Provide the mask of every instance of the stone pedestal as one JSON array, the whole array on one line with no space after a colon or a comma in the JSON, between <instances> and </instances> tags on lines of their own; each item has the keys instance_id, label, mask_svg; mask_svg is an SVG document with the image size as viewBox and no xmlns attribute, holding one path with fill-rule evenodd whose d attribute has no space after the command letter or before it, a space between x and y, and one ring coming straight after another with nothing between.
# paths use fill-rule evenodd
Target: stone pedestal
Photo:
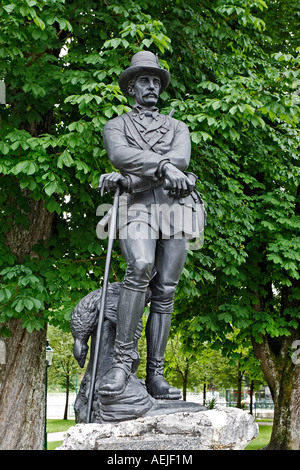
<instances>
[{"instance_id":1,"label":"stone pedestal","mask_svg":"<svg viewBox=\"0 0 300 470\"><path fill-rule=\"evenodd\" d=\"M78 424L68 430L64 442L57 450L85 450L146 451L158 451L213 450L243 450L251 440L258 436L258 427L253 417L246 412L235 408L221 408L205 411L182 411L177 413L149 416L113 424L109 423L105 424Z\"/></svg>"}]
</instances>

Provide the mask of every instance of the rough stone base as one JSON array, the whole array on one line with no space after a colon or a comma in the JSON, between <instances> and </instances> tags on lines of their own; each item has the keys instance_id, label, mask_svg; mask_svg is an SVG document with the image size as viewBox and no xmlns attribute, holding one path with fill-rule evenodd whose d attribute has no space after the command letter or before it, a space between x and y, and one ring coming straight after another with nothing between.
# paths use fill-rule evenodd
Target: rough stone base
<instances>
[{"instance_id":1,"label":"rough stone base","mask_svg":"<svg viewBox=\"0 0 300 470\"><path fill-rule=\"evenodd\" d=\"M164 415L145 417L114 424L78 424L68 430L63 444L56 450L182 450L243 450L251 440L258 436L258 426L252 416L246 412L235 408L222 408L198 412L182 412Z\"/></svg>"}]
</instances>

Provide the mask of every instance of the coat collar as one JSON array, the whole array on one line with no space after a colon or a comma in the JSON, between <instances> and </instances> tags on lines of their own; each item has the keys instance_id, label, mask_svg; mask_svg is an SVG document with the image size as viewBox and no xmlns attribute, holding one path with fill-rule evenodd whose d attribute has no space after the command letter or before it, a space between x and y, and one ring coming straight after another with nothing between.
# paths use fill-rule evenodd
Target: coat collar
<instances>
[{"instance_id":1,"label":"coat collar","mask_svg":"<svg viewBox=\"0 0 300 470\"><path fill-rule=\"evenodd\" d=\"M159 114L158 108L152 108L154 114L156 114L157 118L154 118L150 126L145 123L146 119L142 124L139 113L145 111L145 108L134 106L132 111L128 113L130 118L131 119L139 137L136 137L135 140L139 139L139 142L141 138L147 145L147 146L152 147L156 142L160 140L163 135L170 129L170 120L168 116Z\"/></svg>"},{"instance_id":2,"label":"coat collar","mask_svg":"<svg viewBox=\"0 0 300 470\"><path fill-rule=\"evenodd\" d=\"M159 111L157 107L146 108L140 105L136 104L137 105L134 105L132 109L133 115L134 117L138 117L141 121L147 113L147 112L151 112L152 114L153 119L158 120L160 115L159 116Z\"/></svg>"},{"instance_id":3,"label":"coat collar","mask_svg":"<svg viewBox=\"0 0 300 470\"><path fill-rule=\"evenodd\" d=\"M158 108L154 107L150 108L145 108L139 105L134 105L131 114L132 119L139 125L138 128L139 130L141 125L144 129L143 134L144 135L151 132L161 128L169 128L169 121L165 115L160 115ZM153 119L150 125L148 124L146 119L144 119L145 113L151 111Z\"/></svg>"}]
</instances>

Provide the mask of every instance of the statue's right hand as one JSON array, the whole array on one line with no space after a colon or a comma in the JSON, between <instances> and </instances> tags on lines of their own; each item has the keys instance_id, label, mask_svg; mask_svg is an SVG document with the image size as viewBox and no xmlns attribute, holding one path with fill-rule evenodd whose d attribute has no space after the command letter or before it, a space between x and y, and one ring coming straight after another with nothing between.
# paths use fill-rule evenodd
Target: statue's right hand
<instances>
[{"instance_id":1,"label":"statue's right hand","mask_svg":"<svg viewBox=\"0 0 300 470\"><path fill-rule=\"evenodd\" d=\"M101 192L100 193L102 197L104 193L104 192L108 192L112 191L116 189L118 185L124 187L126 186L126 178L120 174L115 172L111 172L113 173L102 174L99 180L98 188Z\"/></svg>"},{"instance_id":2,"label":"statue's right hand","mask_svg":"<svg viewBox=\"0 0 300 470\"><path fill-rule=\"evenodd\" d=\"M188 178L181 170L177 169L173 164L168 163L164 165L164 175L167 180L165 186L164 184L165 189L170 189L170 196L177 197L185 197L189 195L194 189L195 183Z\"/></svg>"}]
</instances>

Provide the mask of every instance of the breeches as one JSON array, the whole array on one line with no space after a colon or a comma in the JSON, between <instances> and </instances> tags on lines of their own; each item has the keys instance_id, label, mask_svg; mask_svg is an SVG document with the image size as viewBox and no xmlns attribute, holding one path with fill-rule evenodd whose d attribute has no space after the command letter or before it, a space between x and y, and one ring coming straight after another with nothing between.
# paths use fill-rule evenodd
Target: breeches
<instances>
[{"instance_id":1,"label":"breeches","mask_svg":"<svg viewBox=\"0 0 300 470\"><path fill-rule=\"evenodd\" d=\"M174 295L185 263L187 252L187 244L185 238L179 239L140 239L134 240L130 239L120 239L120 243L123 255L127 263L127 267L123 285L125 288L142 292L146 292L149 285L152 293L151 298L151 311L164 314L173 312ZM157 274L151 279L154 269Z\"/></svg>"}]
</instances>

